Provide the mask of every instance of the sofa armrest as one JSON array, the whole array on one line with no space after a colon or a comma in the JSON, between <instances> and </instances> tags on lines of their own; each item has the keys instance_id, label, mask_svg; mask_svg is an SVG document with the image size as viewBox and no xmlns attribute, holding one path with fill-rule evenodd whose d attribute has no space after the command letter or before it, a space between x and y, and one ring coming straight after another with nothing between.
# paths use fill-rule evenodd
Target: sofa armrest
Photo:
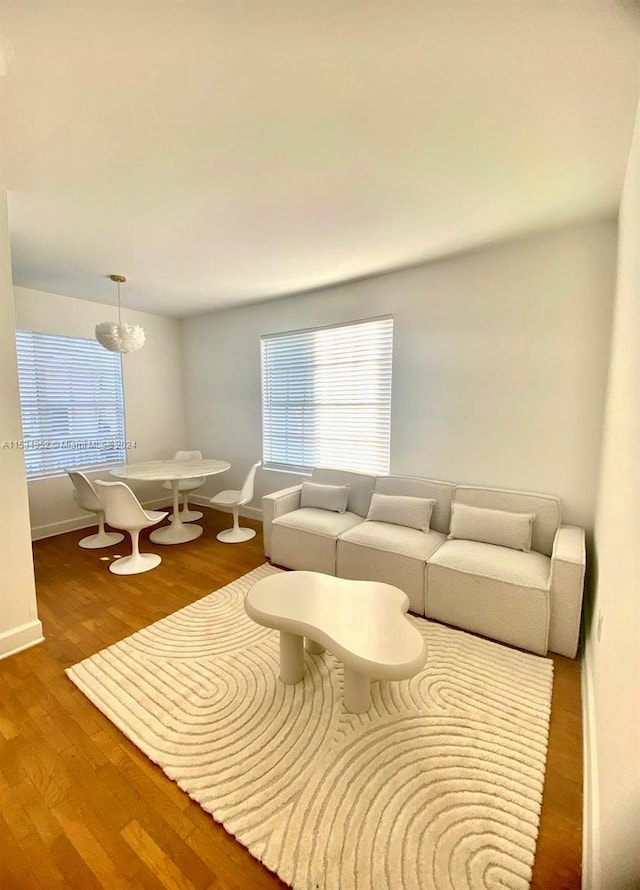
<instances>
[{"instance_id":1,"label":"sofa armrest","mask_svg":"<svg viewBox=\"0 0 640 890\"><path fill-rule=\"evenodd\" d=\"M271 549L272 525L273 519L300 508L302 485L300 484L263 496L262 501L263 523L263 535L265 556L270 557Z\"/></svg>"},{"instance_id":2,"label":"sofa armrest","mask_svg":"<svg viewBox=\"0 0 640 890\"><path fill-rule=\"evenodd\" d=\"M556 532L551 559L551 574L550 578L551 598L551 609L549 639L549 650L573 659L576 655L580 631L583 591L586 566L585 530L575 526L561 526Z\"/></svg>"}]
</instances>

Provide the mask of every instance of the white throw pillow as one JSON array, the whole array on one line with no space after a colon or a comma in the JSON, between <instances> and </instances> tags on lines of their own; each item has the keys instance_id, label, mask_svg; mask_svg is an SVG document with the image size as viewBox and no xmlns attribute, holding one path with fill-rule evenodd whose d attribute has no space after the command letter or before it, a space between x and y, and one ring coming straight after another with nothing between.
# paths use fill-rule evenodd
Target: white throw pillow
<instances>
[{"instance_id":1,"label":"white throw pillow","mask_svg":"<svg viewBox=\"0 0 640 890\"><path fill-rule=\"evenodd\" d=\"M301 507L311 507L341 513L346 512L348 503L349 489L349 485L336 485L322 484L304 481L302 484L301 501Z\"/></svg>"},{"instance_id":2,"label":"white throw pillow","mask_svg":"<svg viewBox=\"0 0 640 890\"><path fill-rule=\"evenodd\" d=\"M448 538L476 541L528 552L531 548L532 526L536 514L512 512L466 505L454 502L452 506L451 525Z\"/></svg>"},{"instance_id":3,"label":"white throw pillow","mask_svg":"<svg viewBox=\"0 0 640 890\"><path fill-rule=\"evenodd\" d=\"M428 499L410 496L391 495L374 492L372 496L371 502L367 517L367 521L377 521L404 526L428 532L432 511L435 504L435 499Z\"/></svg>"}]
</instances>

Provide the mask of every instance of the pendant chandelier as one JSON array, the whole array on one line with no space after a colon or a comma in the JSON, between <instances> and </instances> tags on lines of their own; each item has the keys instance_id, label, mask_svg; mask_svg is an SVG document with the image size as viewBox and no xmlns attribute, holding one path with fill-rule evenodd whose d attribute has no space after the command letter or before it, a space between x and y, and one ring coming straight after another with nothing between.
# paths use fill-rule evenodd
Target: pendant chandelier
<instances>
[{"instance_id":1,"label":"pendant chandelier","mask_svg":"<svg viewBox=\"0 0 640 890\"><path fill-rule=\"evenodd\" d=\"M136 324L122 323L121 318L120 284L126 282L126 277L119 275L113 274L108 277L117 284L118 298L118 322L103 322L96 325L95 330L95 336L98 342L106 349L113 352L128 353L139 350L145 344L145 334L143 328Z\"/></svg>"}]
</instances>

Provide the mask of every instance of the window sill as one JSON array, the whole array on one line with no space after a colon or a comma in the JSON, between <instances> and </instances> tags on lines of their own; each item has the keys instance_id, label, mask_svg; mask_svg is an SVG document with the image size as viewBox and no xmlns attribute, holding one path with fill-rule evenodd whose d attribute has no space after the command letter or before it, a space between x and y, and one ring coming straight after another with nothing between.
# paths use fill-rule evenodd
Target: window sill
<instances>
[{"instance_id":1,"label":"window sill","mask_svg":"<svg viewBox=\"0 0 640 890\"><path fill-rule=\"evenodd\" d=\"M312 471L304 471L297 469L292 469L276 467L267 466L263 465L261 469L267 472L271 472L288 475L292 475L299 476L305 478L311 478L312 474Z\"/></svg>"}]
</instances>

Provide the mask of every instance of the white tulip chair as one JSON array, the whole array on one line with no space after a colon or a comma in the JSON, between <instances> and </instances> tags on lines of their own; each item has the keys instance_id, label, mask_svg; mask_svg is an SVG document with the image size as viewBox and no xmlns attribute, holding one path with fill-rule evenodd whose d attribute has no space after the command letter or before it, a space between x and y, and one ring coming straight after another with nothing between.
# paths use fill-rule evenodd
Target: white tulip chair
<instances>
[{"instance_id":1,"label":"white tulip chair","mask_svg":"<svg viewBox=\"0 0 640 890\"><path fill-rule=\"evenodd\" d=\"M124 482L104 482L96 480L100 497L103 503L107 522L111 525L129 532L133 549L131 555L117 559L109 565L109 570L113 573L121 575L129 575L141 573L151 570L161 563L161 555L150 553L139 553L139 535L142 529L155 525L167 516L167 511L145 511L133 492Z\"/></svg>"},{"instance_id":2,"label":"white tulip chair","mask_svg":"<svg viewBox=\"0 0 640 890\"><path fill-rule=\"evenodd\" d=\"M239 508L250 502L254 495L254 486L256 471L261 465L261 461L257 461L250 469L240 490L226 490L222 491L210 499L211 506L231 508L233 515L233 527L218 533L217 539L225 543L239 543L252 539L257 533L251 528L240 528L239 523Z\"/></svg>"},{"instance_id":3,"label":"white tulip chair","mask_svg":"<svg viewBox=\"0 0 640 890\"><path fill-rule=\"evenodd\" d=\"M98 549L115 545L123 540L124 536L118 532L107 532L104 527L105 521L105 514L103 505L100 498L90 480L80 471L66 470L74 487L74 498L82 509L95 514L98 524L98 532L83 538L79 542L79 546L84 549Z\"/></svg>"}]
</instances>

